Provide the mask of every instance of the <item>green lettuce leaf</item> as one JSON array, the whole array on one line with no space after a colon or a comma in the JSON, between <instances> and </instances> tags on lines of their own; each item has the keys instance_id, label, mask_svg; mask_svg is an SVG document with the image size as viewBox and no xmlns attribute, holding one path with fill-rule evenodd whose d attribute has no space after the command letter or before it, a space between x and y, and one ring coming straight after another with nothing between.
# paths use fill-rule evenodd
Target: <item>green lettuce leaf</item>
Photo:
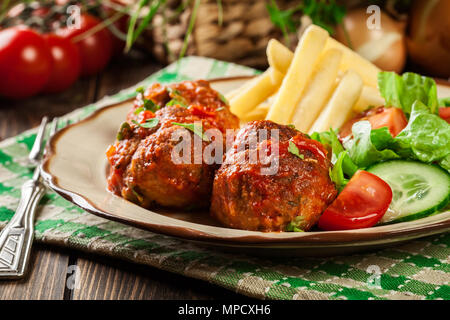
<instances>
[{"instance_id":1,"label":"green lettuce leaf","mask_svg":"<svg viewBox=\"0 0 450 320\"><path fill-rule=\"evenodd\" d=\"M412 106L417 99L430 108L431 113L437 114L438 110L437 86L435 82L432 78L426 77L413 73L405 73L401 76L393 72L380 72L378 75L378 86L381 94L385 100L387 106L397 107L402 109L408 116L411 112Z\"/></svg>"},{"instance_id":2,"label":"green lettuce leaf","mask_svg":"<svg viewBox=\"0 0 450 320\"><path fill-rule=\"evenodd\" d=\"M438 103L440 107L450 107L450 97L446 97L446 98L439 99Z\"/></svg>"},{"instance_id":3,"label":"green lettuce leaf","mask_svg":"<svg viewBox=\"0 0 450 320\"><path fill-rule=\"evenodd\" d=\"M442 168L446 170L450 173L450 155L449 153L446 157L439 161L439 164Z\"/></svg>"},{"instance_id":4,"label":"green lettuce leaf","mask_svg":"<svg viewBox=\"0 0 450 320\"><path fill-rule=\"evenodd\" d=\"M401 158L398 154L389 148L393 145L393 137L391 136L387 127L372 130L371 127L370 122L366 121L359 121L354 124L352 128L353 138L344 142L345 149L347 149L350 157L354 164L360 168L365 168L375 163L382 161Z\"/></svg>"},{"instance_id":5,"label":"green lettuce leaf","mask_svg":"<svg viewBox=\"0 0 450 320\"><path fill-rule=\"evenodd\" d=\"M408 124L394 139L394 149L403 157L407 157L415 159L428 163L440 161L442 166L448 170L449 166L450 144L450 126L447 122L431 112L422 102L416 101L413 106L410 118Z\"/></svg>"},{"instance_id":6,"label":"green lettuce leaf","mask_svg":"<svg viewBox=\"0 0 450 320\"><path fill-rule=\"evenodd\" d=\"M311 138L320 142L325 145L327 145L331 148L332 152L332 156L331 160L333 167L330 171L330 177L340 192L350 179L358 169L349 156L340 142L335 131L330 128L330 131L319 133L316 132L312 134Z\"/></svg>"}]
</instances>

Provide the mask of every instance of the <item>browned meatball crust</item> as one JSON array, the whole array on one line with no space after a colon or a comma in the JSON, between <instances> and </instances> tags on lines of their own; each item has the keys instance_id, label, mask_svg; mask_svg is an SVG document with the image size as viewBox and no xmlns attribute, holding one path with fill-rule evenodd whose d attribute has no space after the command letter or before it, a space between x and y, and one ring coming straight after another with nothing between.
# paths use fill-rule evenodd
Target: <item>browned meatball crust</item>
<instances>
[{"instance_id":1,"label":"browned meatball crust","mask_svg":"<svg viewBox=\"0 0 450 320\"><path fill-rule=\"evenodd\" d=\"M289 126L279 125L270 121L255 121L249 123L238 132L232 148L226 153L224 162L217 172L214 180L212 197L211 210L212 215L227 226L240 229L266 231L284 231L291 222L297 227L303 230L309 230L318 220L321 214L330 202L335 198L337 191L329 176L330 162L323 147L317 142ZM275 174L263 174L262 168L267 168L269 164L263 164L259 156L256 162L250 160L252 151L263 149L270 150L275 150L274 145L278 146L278 156L272 159L278 159L278 169ZM263 139L255 145L250 143L250 137L259 129L268 129L267 139ZM299 155L294 154L288 150L291 143L296 143ZM271 140L270 129L277 129L279 138Z\"/></svg>"},{"instance_id":2,"label":"browned meatball crust","mask_svg":"<svg viewBox=\"0 0 450 320\"><path fill-rule=\"evenodd\" d=\"M173 123L191 124L201 123L203 133L209 129L217 129L224 133L229 129L235 129L239 127L239 119L230 112L229 108L217 92L210 88L206 81L186 81L181 83L168 86L152 85L144 94L146 99L150 99L161 108L154 112L144 111L139 113L142 103L137 101L134 108L130 111L125 127L116 143L110 147L107 153L111 168L108 180L108 188L113 192L144 207L150 208L156 205L167 207L186 209L209 207L214 173L219 164L208 164L203 161L199 163L194 162L194 139L201 140L201 152L211 142L203 141L191 131ZM191 161L187 163L174 163L172 153L180 141L174 139L174 133L180 129L191 138ZM145 124L148 119L158 118L158 124L152 128L145 128L135 123ZM226 144L224 140L215 142Z\"/></svg>"}]
</instances>

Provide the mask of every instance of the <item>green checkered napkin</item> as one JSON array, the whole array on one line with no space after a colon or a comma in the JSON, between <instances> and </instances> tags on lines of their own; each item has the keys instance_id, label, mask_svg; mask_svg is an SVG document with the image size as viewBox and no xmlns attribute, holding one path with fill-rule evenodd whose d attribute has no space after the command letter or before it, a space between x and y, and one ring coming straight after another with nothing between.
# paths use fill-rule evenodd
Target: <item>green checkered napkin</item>
<instances>
[{"instance_id":1,"label":"green checkered napkin","mask_svg":"<svg viewBox=\"0 0 450 320\"><path fill-rule=\"evenodd\" d=\"M124 259L211 282L242 294L257 298L280 299L450 299L450 233L413 241L407 244L382 250L375 253L326 258L296 258L270 259L223 253L217 250L207 249L167 236L156 234L98 217L86 212L52 192L47 192L38 209L35 235L36 241L54 244ZM32 175L26 167L26 158L35 138L36 130L30 130L16 137L0 142L0 227L4 226L12 216L18 204L21 184ZM137 86L146 85L153 82L171 82L199 78L209 78L255 74L256 70L215 60L189 56L149 77ZM134 87L67 115L67 119L78 119L87 116L99 107L126 99L134 95ZM381 277L373 276L380 271Z\"/></svg>"}]
</instances>

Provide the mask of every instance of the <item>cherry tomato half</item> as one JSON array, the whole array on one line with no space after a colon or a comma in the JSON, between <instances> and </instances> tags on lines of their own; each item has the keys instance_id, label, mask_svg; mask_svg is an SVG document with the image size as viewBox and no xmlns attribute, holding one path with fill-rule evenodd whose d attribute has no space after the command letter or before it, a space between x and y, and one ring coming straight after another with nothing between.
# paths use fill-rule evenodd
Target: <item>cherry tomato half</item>
<instances>
[{"instance_id":1,"label":"cherry tomato half","mask_svg":"<svg viewBox=\"0 0 450 320\"><path fill-rule=\"evenodd\" d=\"M0 95L14 99L25 98L33 95L41 91L48 81L51 73L52 63L52 59L49 48L42 36L30 29L22 27L15 27L0 31Z\"/></svg>"},{"instance_id":2,"label":"cherry tomato half","mask_svg":"<svg viewBox=\"0 0 450 320\"><path fill-rule=\"evenodd\" d=\"M345 230L365 228L374 226L380 220L387 210L392 200L392 191L389 185L379 177L369 172L360 170L351 178L349 182L338 196L328 208L324 212L319 220L318 227L323 230Z\"/></svg>"},{"instance_id":3,"label":"cherry tomato half","mask_svg":"<svg viewBox=\"0 0 450 320\"><path fill-rule=\"evenodd\" d=\"M442 119L448 121L446 122L450 123L450 107L440 107L439 110L439 115Z\"/></svg>"},{"instance_id":4,"label":"cherry tomato half","mask_svg":"<svg viewBox=\"0 0 450 320\"><path fill-rule=\"evenodd\" d=\"M405 128L407 124L407 120L402 110L398 108L390 107L392 108L378 107L379 108L371 109L362 113L349 121L342 126L339 133L340 137L343 138L351 134L352 132L351 130L354 123L363 120L367 120L370 122L372 129L375 129L383 127L388 127L390 133L394 138L401 131Z\"/></svg>"},{"instance_id":5,"label":"cherry tomato half","mask_svg":"<svg viewBox=\"0 0 450 320\"><path fill-rule=\"evenodd\" d=\"M79 77L81 69L81 65L79 52L77 46L68 39L54 34L48 34L44 36L53 58L53 66L49 81L43 90L50 93L63 91L72 85Z\"/></svg>"},{"instance_id":6,"label":"cherry tomato half","mask_svg":"<svg viewBox=\"0 0 450 320\"><path fill-rule=\"evenodd\" d=\"M68 38L77 45L80 53L81 63L81 75L93 75L104 69L108 63L112 55L112 37L107 28L103 28L89 36L87 32L102 22L95 17L88 14L82 14L80 18L80 29L67 27L57 30L57 34L63 37Z\"/></svg>"}]
</instances>

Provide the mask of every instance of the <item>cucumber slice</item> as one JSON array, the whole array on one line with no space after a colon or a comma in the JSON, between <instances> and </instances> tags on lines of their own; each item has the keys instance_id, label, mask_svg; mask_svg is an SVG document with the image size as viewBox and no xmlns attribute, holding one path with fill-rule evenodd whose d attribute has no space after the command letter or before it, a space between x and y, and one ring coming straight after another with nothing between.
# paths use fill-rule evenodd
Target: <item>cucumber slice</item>
<instances>
[{"instance_id":1,"label":"cucumber slice","mask_svg":"<svg viewBox=\"0 0 450 320\"><path fill-rule=\"evenodd\" d=\"M389 208L381 220L380 224L414 220L430 215L443 208L449 203L450 197L450 175L438 166L426 164L414 161L392 160L374 165L366 170L378 176L389 184L393 193L393 198Z\"/></svg>"}]
</instances>

